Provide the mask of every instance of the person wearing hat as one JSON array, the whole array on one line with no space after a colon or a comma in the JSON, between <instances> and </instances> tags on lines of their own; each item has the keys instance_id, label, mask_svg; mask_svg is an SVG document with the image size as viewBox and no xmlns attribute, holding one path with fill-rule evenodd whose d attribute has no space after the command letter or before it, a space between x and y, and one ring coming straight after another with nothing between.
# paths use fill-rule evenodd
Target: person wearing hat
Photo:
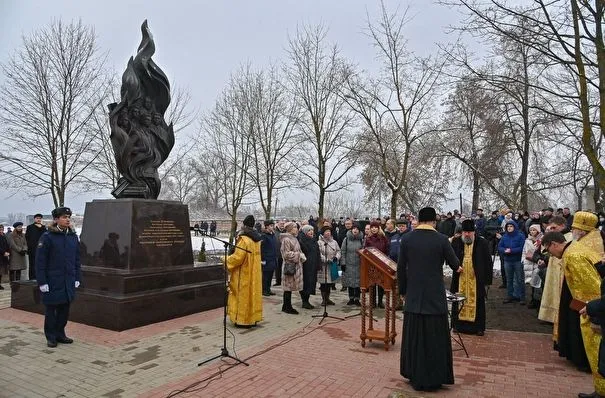
<instances>
[{"instance_id":1,"label":"person wearing hat","mask_svg":"<svg viewBox=\"0 0 605 398\"><path fill-rule=\"evenodd\" d=\"M600 333L594 330L588 317L580 315L585 312L586 303L601 297L601 278L596 267L601 264L602 256L595 251L578 241L567 242L565 236L559 232L548 232L543 237L542 244L550 255L562 259L564 266L563 280L561 289L559 335L559 356L565 356L580 369L586 370L588 366L592 374L595 391L589 394L580 393L578 397L605 397L605 379L599 372L599 347L601 338ZM597 319L595 323L601 323Z\"/></svg>"},{"instance_id":2,"label":"person wearing hat","mask_svg":"<svg viewBox=\"0 0 605 398\"><path fill-rule=\"evenodd\" d=\"M251 214L244 218L242 227L236 239L234 251L226 258L226 264L229 275L228 315L236 327L250 328L262 319L262 287L261 248L262 236L254 229L255 219Z\"/></svg>"},{"instance_id":3,"label":"person wearing hat","mask_svg":"<svg viewBox=\"0 0 605 398\"><path fill-rule=\"evenodd\" d=\"M28 248L24 232L23 231L23 222L15 222L13 225L13 232L6 237L10 247L9 268L9 278L11 282L21 280L21 271L26 269L26 257Z\"/></svg>"},{"instance_id":4,"label":"person wearing hat","mask_svg":"<svg viewBox=\"0 0 605 398\"><path fill-rule=\"evenodd\" d=\"M360 287L360 264L361 260L358 252L363 246L364 237L357 223L352 225L341 245L341 255L340 259L341 269L343 271L342 280L343 285L347 287L349 300L346 304L348 305L361 306L360 297L361 292Z\"/></svg>"},{"instance_id":5,"label":"person wearing hat","mask_svg":"<svg viewBox=\"0 0 605 398\"><path fill-rule=\"evenodd\" d=\"M530 302L528 304L528 309L534 309L539 308L541 298L542 286L542 281L540 275L541 270L537 263L539 257L534 256L541 251L541 245L542 231L540 225L536 224L532 224L529 228L527 237L523 248L522 259L524 267L525 279L525 283L531 286Z\"/></svg>"},{"instance_id":6,"label":"person wearing hat","mask_svg":"<svg viewBox=\"0 0 605 398\"><path fill-rule=\"evenodd\" d=\"M486 315L485 301L486 297L486 286L492 285L493 265L487 241L476 234L474 220L467 219L461 222L461 236L453 239L451 245L465 272L453 274L451 284L451 293L462 293L467 298L459 313L457 303L453 303L452 316L453 328L459 332L483 336L485 331Z\"/></svg>"},{"instance_id":7,"label":"person wearing hat","mask_svg":"<svg viewBox=\"0 0 605 398\"><path fill-rule=\"evenodd\" d=\"M598 218L596 214L584 211L579 211L575 213L571 229L572 235L574 239L580 241L585 245L591 248L602 256L605 255L605 234L597 228Z\"/></svg>"},{"instance_id":8,"label":"person wearing hat","mask_svg":"<svg viewBox=\"0 0 605 398\"><path fill-rule=\"evenodd\" d=\"M262 238L261 249L262 287L263 285L262 294L264 296L276 295L271 290L271 282L277 263L278 253L277 255L278 247L277 238L274 232L275 221L271 220L264 220L264 227L261 233Z\"/></svg>"},{"instance_id":9,"label":"person wearing hat","mask_svg":"<svg viewBox=\"0 0 605 398\"><path fill-rule=\"evenodd\" d=\"M404 235L400 242L400 251L397 266L397 273L399 293L404 299L404 312L400 364L400 374L409 380L414 389L428 391L439 389L442 384L454 384L452 348L448 319L448 310L443 279L443 265L446 261L454 272L463 272L463 268L450 243L448 237L436 231L436 210L430 206L420 210L418 217L419 225L412 231Z\"/></svg>"},{"instance_id":10,"label":"person wearing hat","mask_svg":"<svg viewBox=\"0 0 605 398\"><path fill-rule=\"evenodd\" d=\"M397 232L393 234L390 239L389 246L389 257L396 262L397 262L399 254L400 241L404 234L408 232L408 221L404 218L400 218L396 220Z\"/></svg>"},{"instance_id":11,"label":"person wearing hat","mask_svg":"<svg viewBox=\"0 0 605 398\"><path fill-rule=\"evenodd\" d=\"M60 207L52 210L53 223L38 241L36 252L36 271L37 283L42 294L42 301L46 308L45 314L44 329L48 347L54 348L58 343L69 344L74 341L65 334L65 329L68 319L70 304L75 298L75 293L80 284L81 279L79 241L78 237L74 229L70 227L71 210L67 207Z\"/></svg>"},{"instance_id":12,"label":"person wearing hat","mask_svg":"<svg viewBox=\"0 0 605 398\"><path fill-rule=\"evenodd\" d=\"M6 236L4 233L4 225L0 224L0 282L1 284L1 278L3 273L8 273L8 268L10 253L10 247L7 240ZM0 284L0 290L4 290L4 287Z\"/></svg>"},{"instance_id":13,"label":"person wearing hat","mask_svg":"<svg viewBox=\"0 0 605 398\"><path fill-rule=\"evenodd\" d=\"M33 248L36 248L40 238L47 229L42 223L42 214L38 213L33 216L33 223L27 226L25 234L26 241L28 247L33 249L28 251L29 263L29 267L28 272L29 280L35 280L35 258L36 250Z\"/></svg>"}]
</instances>

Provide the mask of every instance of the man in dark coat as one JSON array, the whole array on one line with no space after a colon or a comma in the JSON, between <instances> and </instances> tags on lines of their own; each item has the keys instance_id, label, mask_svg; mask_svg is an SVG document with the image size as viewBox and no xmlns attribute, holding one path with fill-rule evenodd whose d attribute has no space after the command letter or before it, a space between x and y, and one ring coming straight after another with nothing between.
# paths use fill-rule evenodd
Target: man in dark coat
<instances>
[{"instance_id":1,"label":"man in dark coat","mask_svg":"<svg viewBox=\"0 0 605 398\"><path fill-rule=\"evenodd\" d=\"M68 319L70 304L75 299L75 290L79 287L81 278L80 267L79 241L75 231L70 226L71 209L64 207L60 207L52 210L53 224L42 236L37 244L36 265L37 282L42 295L42 300L46 307L44 329L48 347L54 348L58 343L69 344L74 341L65 335L65 327Z\"/></svg>"},{"instance_id":2,"label":"man in dark coat","mask_svg":"<svg viewBox=\"0 0 605 398\"><path fill-rule=\"evenodd\" d=\"M353 223L352 219L348 218L344 221L343 227L339 227L338 232L336 239L339 246L342 246L342 243L346 237L348 232L352 229Z\"/></svg>"},{"instance_id":3,"label":"man in dark coat","mask_svg":"<svg viewBox=\"0 0 605 398\"><path fill-rule=\"evenodd\" d=\"M262 238L261 249L262 286L263 287L262 294L264 296L276 295L271 290L271 283L274 271L277 265L278 257L278 245L276 236L274 233L274 228L275 224L273 220L264 220L264 228L261 234Z\"/></svg>"},{"instance_id":4,"label":"man in dark coat","mask_svg":"<svg viewBox=\"0 0 605 398\"><path fill-rule=\"evenodd\" d=\"M460 332L484 336L486 317L486 310L485 306L486 292L485 287L492 284L493 264L487 241L483 238L476 235L474 221L465 219L462 223L462 236L452 239L452 246L466 272L453 274L451 285L451 293L461 292L467 298L459 314L457 303L453 303L452 316L453 327Z\"/></svg>"},{"instance_id":5,"label":"man in dark coat","mask_svg":"<svg viewBox=\"0 0 605 398\"><path fill-rule=\"evenodd\" d=\"M1 278L3 273L8 273L8 268L10 252L10 247L6 238L4 234L4 225L0 225L0 282L1 284ZM0 284L0 290L4 290L4 287Z\"/></svg>"},{"instance_id":6,"label":"man in dark coat","mask_svg":"<svg viewBox=\"0 0 605 398\"><path fill-rule=\"evenodd\" d=\"M29 280L36 280L35 271L35 266L36 248L39 240L42 235L46 232L47 228L42 224L42 220L43 216L39 213L34 215L34 222L27 226L25 236L27 244L28 250L29 264L29 268L28 272Z\"/></svg>"},{"instance_id":7,"label":"man in dark coat","mask_svg":"<svg viewBox=\"0 0 605 398\"><path fill-rule=\"evenodd\" d=\"M447 237L435 230L436 220L436 210L428 207L420 210L418 217L419 225L411 232L405 234L400 241L400 250L397 271L399 291L405 302L400 364L400 372L403 377L408 378L414 389L427 391L439 389L442 384L454 384L452 349L448 321L448 313L443 276L443 263L447 262L454 272L462 272L462 268Z\"/></svg>"},{"instance_id":8,"label":"man in dark coat","mask_svg":"<svg viewBox=\"0 0 605 398\"><path fill-rule=\"evenodd\" d=\"M456 222L453 217L451 212L447 212L446 219L441 222L439 232L440 232L448 237L452 237L454 235L456 226Z\"/></svg>"}]
</instances>

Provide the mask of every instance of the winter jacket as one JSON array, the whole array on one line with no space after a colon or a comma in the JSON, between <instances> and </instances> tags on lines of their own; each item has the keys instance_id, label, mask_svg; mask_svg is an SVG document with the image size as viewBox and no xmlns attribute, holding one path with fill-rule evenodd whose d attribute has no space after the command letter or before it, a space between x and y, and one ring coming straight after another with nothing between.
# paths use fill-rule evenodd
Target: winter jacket
<instances>
[{"instance_id":1,"label":"winter jacket","mask_svg":"<svg viewBox=\"0 0 605 398\"><path fill-rule=\"evenodd\" d=\"M504 233L498 245L498 250L501 257L505 262L521 262L523 249L525 242L525 236L519 230L516 224L512 219L505 224L505 230L510 225L514 226L513 231ZM506 248L510 248L510 253L505 253Z\"/></svg>"},{"instance_id":2,"label":"winter jacket","mask_svg":"<svg viewBox=\"0 0 605 398\"><path fill-rule=\"evenodd\" d=\"M399 252L400 246L400 241L404 234L408 232L410 230L406 230L404 233L398 232L397 233L392 235L390 239L389 246L389 251L388 255L392 260L397 261L398 259Z\"/></svg>"},{"instance_id":3,"label":"winter jacket","mask_svg":"<svg viewBox=\"0 0 605 398\"><path fill-rule=\"evenodd\" d=\"M23 232L19 234L17 231L13 231L11 234L7 235L7 241L10 247L9 270L26 270L26 256L28 247L27 246L25 235Z\"/></svg>"},{"instance_id":4,"label":"winter jacket","mask_svg":"<svg viewBox=\"0 0 605 398\"><path fill-rule=\"evenodd\" d=\"M364 247L375 247L383 253L388 255L389 251L389 240L384 235L377 234L373 235L369 235L365 237Z\"/></svg>"},{"instance_id":5,"label":"winter jacket","mask_svg":"<svg viewBox=\"0 0 605 398\"><path fill-rule=\"evenodd\" d=\"M261 260L262 270L267 272L274 271L277 265L278 257L278 245L277 238L274 233L267 233L265 232L261 234L262 238L261 245Z\"/></svg>"},{"instance_id":6,"label":"winter jacket","mask_svg":"<svg viewBox=\"0 0 605 398\"><path fill-rule=\"evenodd\" d=\"M493 218L491 217L485 221L485 230L484 237L489 240L493 240L496 239L496 233L500 232L501 230L501 223L499 222L497 218Z\"/></svg>"},{"instance_id":7,"label":"winter jacket","mask_svg":"<svg viewBox=\"0 0 605 398\"><path fill-rule=\"evenodd\" d=\"M443 220L439 226L439 232L449 237L453 236L455 232L456 224L455 220L452 218L448 218L445 220Z\"/></svg>"},{"instance_id":8,"label":"winter jacket","mask_svg":"<svg viewBox=\"0 0 605 398\"><path fill-rule=\"evenodd\" d=\"M350 287L359 287L360 279L360 257L358 251L363 245L363 234L360 230L356 237L350 230L346 236L341 247L341 253L340 264L345 265L345 269L342 280L343 286Z\"/></svg>"},{"instance_id":9,"label":"winter jacket","mask_svg":"<svg viewBox=\"0 0 605 398\"><path fill-rule=\"evenodd\" d=\"M477 235L482 236L480 237L485 237L485 230L486 220L482 215L475 220L475 226Z\"/></svg>"},{"instance_id":10,"label":"winter jacket","mask_svg":"<svg viewBox=\"0 0 605 398\"><path fill-rule=\"evenodd\" d=\"M36 254L36 275L38 286L49 285L49 292L42 293L42 299L43 303L52 305L61 304L73 301L75 298L75 281L81 281L80 264L80 253L78 237L73 229L69 228L62 230L55 225L53 225L43 234L38 243Z\"/></svg>"}]
</instances>

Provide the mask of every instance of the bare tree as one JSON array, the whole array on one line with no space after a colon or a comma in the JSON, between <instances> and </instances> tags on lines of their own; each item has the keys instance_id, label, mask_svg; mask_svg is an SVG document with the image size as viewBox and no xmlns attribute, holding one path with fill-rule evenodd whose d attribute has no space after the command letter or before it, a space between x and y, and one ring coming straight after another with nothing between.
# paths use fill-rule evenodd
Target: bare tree
<instances>
[{"instance_id":1,"label":"bare tree","mask_svg":"<svg viewBox=\"0 0 605 398\"><path fill-rule=\"evenodd\" d=\"M605 161L598 145L605 133L605 120L602 116L605 112L605 49L603 37L603 28L605 12L605 3L601 1L590 2L585 0L533 0L531 4L525 4L523 8L506 0L492 0L485 2L466 0L442 0L444 4L458 6L468 17L463 28L477 33L498 35L520 45L529 47L543 59L552 75L558 74L566 77L567 84L560 84L560 79L553 79L550 83L535 85L535 89L558 98L557 106L552 107L549 100L532 105L556 116L579 125L578 134L581 139L581 150L590 163L595 183L595 201L601 206L599 194L605 190ZM579 109L579 114L570 110ZM575 102L577 106L570 105Z\"/></svg>"},{"instance_id":2,"label":"bare tree","mask_svg":"<svg viewBox=\"0 0 605 398\"><path fill-rule=\"evenodd\" d=\"M26 216L25 214L20 212L18 213L11 212L7 214L7 219L9 224L11 225L15 223L16 222L25 222L26 220Z\"/></svg>"},{"instance_id":3,"label":"bare tree","mask_svg":"<svg viewBox=\"0 0 605 398\"><path fill-rule=\"evenodd\" d=\"M482 187L487 185L497 196L509 206L513 206L514 200L507 195L505 191L501 191L493 181L500 179L504 171L502 166L505 162L507 153L511 150L510 140L506 139L505 132L504 114L499 109L497 99L481 80L471 75L463 77L457 84L455 89L448 97L445 103L447 108L444 114L444 132L441 147L444 154L457 160L462 167L457 174L471 183L472 197L472 209L479 208Z\"/></svg>"},{"instance_id":4,"label":"bare tree","mask_svg":"<svg viewBox=\"0 0 605 398\"><path fill-rule=\"evenodd\" d=\"M251 137L254 132L256 118L250 111L249 102L251 98L249 87L246 83L245 70L241 69L231 76L230 82L217 101L214 109L202 120L202 133L200 149L205 156L213 160L217 170L225 210L231 217L231 225L230 240L232 240L237 229L237 214L245 199L255 189L254 185L249 183L249 169L251 165L252 152L254 148Z\"/></svg>"},{"instance_id":5,"label":"bare tree","mask_svg":"<svg viewBox=\"0 0 605 398\"><path fill-rule=\"evenodd\" d=\"M176 200L184 204L188 204L194 201L199 191L200 184L199 183L200 175L196 163L186 155L182 155L172 166L170 170L164 177L162 184L164 188L161 194L162 199Z\"/></svg>"},{"instance_id":6,"label":"bare tree","mask_svg":"<svg viewBox=\"0 0 605 398\"><path fill-rule=\"evenodd\" d=\"M3 148L0 154L0 181L5 187L24 190L34 196L51 194L55 206L63 205L66 193L71 186L77 186L97 156L90 146L101 132L96 127L93 116L104 103L101 99L108 95L108 81L104 74L105 55L99 53L93 28L85 26L81 21L66 24L58 20L24 38L21 46L1 68L7 80L0 90L0 121L5 127L3 133Z\"/></svg>"},{"instance_id":7,"label":"bare tree","mask_svg":"<svg viewBox=\"0 0 605 398\"><path fill-rule=\"evenodd\" d=\"M438 182L434 179L423 180L412 176L423 171L410 166L414 152L422 150L422 141L437 132L430 127L429 120L436 116L435 112L444 62L437 57L418 57L408 49L403 30L408 19L407 11L390 13L382 2L380 18L376 21L367 20L367 34L376 50L378 59L382 65L382 74L377 78L365 78L359 74L349 73L344 97L348 104L363 122L364 127L357 144L361 162L367 170L363 179L366 183L366 189L373 191L372 186L386 186L390 192L390 216L396 218L400 199L407 208L415 208L419 205L413 198L418 191L425 189L430 190L430 185ZM409 185L413 179L417 185Z\"/></svg>"},{"instance_id":8,"label":"bare tree","mask_svg":"<svg viewBox=\"0 0 605 398\"><path fill-rule=\"evenodd\" d=\"M300 111L300 119L297 127L300 132L302 150L299 155L299 163L298 170L307 178L310 183L318 188L318 216L323 218L326 193L339 191L345 187L344 178L352 167L350 154L354 150L351 141L352 113L339 93L346 79L346 68L337 46L327 47L326 42L327 29L321 25L316 27L305 26L297 30L297 34L289 39L288 62L284 67L288 88L293 96Z\"/></svg>"},{"instance_id":9,"label":"bare tree","mask_svg":"<svg viewBox=\"0 0 605 398\"><path fill-rule=\"evenodd\" d=\"M279 191L292 186L296 186L295 169L292 158L295 141L294 128L297 121L296 109L293 105L292 101L279 78L278 71L272 67L265 71L254 71L249 64L243 71L242 82L249 94L246 103L250 115L255 118L252 133L250 137L254 149L252 153L252 166L249 171L250 182L256 186L265 219L271 218L273 203Z\"/></svg>"}]
</instances>

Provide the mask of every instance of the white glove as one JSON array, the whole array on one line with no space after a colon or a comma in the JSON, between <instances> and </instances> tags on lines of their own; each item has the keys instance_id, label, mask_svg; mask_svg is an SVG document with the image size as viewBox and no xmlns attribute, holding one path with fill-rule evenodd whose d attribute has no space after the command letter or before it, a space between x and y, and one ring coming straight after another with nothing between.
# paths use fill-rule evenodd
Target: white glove
<instances>
[{"instance_id":1,"label":"white glove","mask_svg":"<svg viewBox=\"0 0 605 398\"><path fill-rule=\"evenodd\" d=\"M266 261L261 261L261 265L266 265Z\"/></svg>"},{"instance_id":2,"label":"white glove","mask_svg":"<svg viewBox=\"0 0 605 398\"><path fill-rule=\"evenodd\" d=\"M299 255L299 259L301 263L304 263L307 259L305 255L303 255L305 254L301 252Z\"/></svg>"},{"instance_id":3,"label":"white glove","mask_svg":"<svg viewBox=\"0 0 605 398\"><path fill-rule=\"evenodd\" d=\"M80 282L79 281L75 281L75 288L78 288L80 286Z\"/></svg>"},{"instance_id":4,"label":"white glove","mask_svg":"<svg viewBox=\"0 0 605 398\"><path fill-rule=\"evenodd\" d=\"M44 284L44 285L39 286L40 291L44 293L49 292L49 286L48 284Z\"/></svg>"}]
</instances>

